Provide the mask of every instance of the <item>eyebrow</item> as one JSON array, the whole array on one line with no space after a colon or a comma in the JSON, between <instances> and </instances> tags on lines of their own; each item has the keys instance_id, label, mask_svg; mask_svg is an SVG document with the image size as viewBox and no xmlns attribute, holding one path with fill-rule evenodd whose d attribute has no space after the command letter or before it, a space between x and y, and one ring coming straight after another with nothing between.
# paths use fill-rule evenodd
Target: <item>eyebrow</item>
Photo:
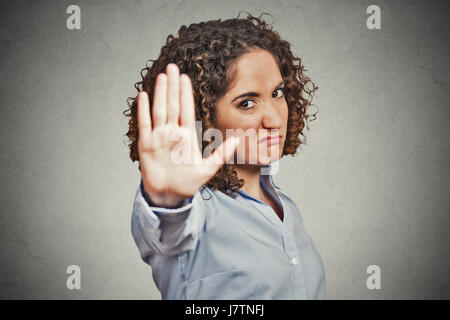
<instances>
[{"instance_id":1,"label":"eyebrow","mask_svg":"<svg viewBox=\"0 0 450 320\"><path fill-rule=\"evenodd\" d=\"M246 92L236 97L231 101L232 103L236 100L243 97L259 97L260 95L259 93L253 92ZM280 88L281 86L285 84L285 82L283 79L275 88L274 90L276 90Z\"/></svg>"}]
</instances>

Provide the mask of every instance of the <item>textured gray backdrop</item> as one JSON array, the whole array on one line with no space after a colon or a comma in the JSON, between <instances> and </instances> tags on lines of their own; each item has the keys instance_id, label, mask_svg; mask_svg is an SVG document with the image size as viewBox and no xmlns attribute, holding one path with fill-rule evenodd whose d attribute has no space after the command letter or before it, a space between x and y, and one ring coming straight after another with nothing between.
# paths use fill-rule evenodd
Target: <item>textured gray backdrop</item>
<instances>
[{"instance_id":1,"label":"textured gray backdrop","mask_svg":"<svg viewBox=\"0 0 450 320\"><path fill-rule=\"evenodd\" d=\"M450 299L449 142L449 15L449 1L217 1L72 1L0 1L1 140L0 299L160 299L148 266L141 261L130 232L130 219L133 200L139 180L138 164L130 162L126 142L127 119L122 115L127 97L137 94L133 86L146 60L156 58L168 34L175 34L181 25L214 19L236 17L241 9L258 16L262 12L272 13L275 30L292 43L295 54L302 58L310 76L320 88L314 101L319 107L318 119L310 124L307 143L296 156L284 159L275 180L298 204L306 225L324 261L328 299ZM72 3L81 7L81 30L67 30L66 9ZM368 30L366 9L372 3L381 7L381 30ZM368 290L366 268L373 264L381 267L381 290ZM68 290L66 268L70 265L81 266L81 290Z\"/></svg>"}]
</instances>

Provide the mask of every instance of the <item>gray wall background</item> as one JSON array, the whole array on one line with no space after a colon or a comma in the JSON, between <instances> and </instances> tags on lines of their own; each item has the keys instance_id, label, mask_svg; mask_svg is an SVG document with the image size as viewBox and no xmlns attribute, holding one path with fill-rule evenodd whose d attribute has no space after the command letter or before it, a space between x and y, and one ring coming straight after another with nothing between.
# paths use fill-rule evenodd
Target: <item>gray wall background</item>
<instances>
[{"instance_id":1,"label":"gray wall background","mask_svg":"<svg viewBox=\"0 0 450 320\"><path fill-rule=\"evenodd\" d=\"M168 34L175 34L181 25L214 19L236 17L241 9L258 16L263 11L274 16L274 29L293 45L294 53L302 58L310 76L320 88L314 102L319 108L318 119L310 123L307 143L296 156L284 159L275 180L296 202L302 212L306 227L324 261L328 299L450 299L449 142L449 4L445 1L152 1L77 1L4 1L0 3L1 136L0 299L161 299L152 279L150 267L141 261L130 232L130 220L133 200L140 178L137 163L131 163L126 144L127 119L122 114L128 97L136 94L133 84L140 79L139 74L147 59L156 59ZM72 3L81 7L81 30L67 30L66 9ZM373 264L381 267L381 290L367 290L366 267ZM381 7L381 30L368 30L366 9L372 3ZM73 264L81 266L81 290L68 290L66 268Z\"/></svg>"}]
</instances>

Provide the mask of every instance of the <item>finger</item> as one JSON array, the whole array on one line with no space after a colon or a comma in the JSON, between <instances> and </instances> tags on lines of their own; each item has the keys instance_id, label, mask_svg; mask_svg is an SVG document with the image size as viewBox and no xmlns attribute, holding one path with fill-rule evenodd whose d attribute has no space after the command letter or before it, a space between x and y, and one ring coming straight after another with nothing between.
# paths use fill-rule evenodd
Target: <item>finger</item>
<instances>
[{"instance_id":1,"label":"finger","mask_svg":"<svg viewBox=\"0 0 450 320\"><path fill-rule=\"evenodd\" d=\"M138 144L145 146L149 144L150 134L151 134L152 126L149 107L149 101L148 94L143 91L138 94L137 102L138 104L137 116L138 120L138 131L139 139Z\"/></svg>"},{"instance_id":2,"label":"finger","mask_svg":"<svg viewBox=\"0 0 450 320\"><path fill-rule=\"evenodd\" d=\"M180 81L179 70L176 64L169 63L166 69L168 74L168 80L167 103L167 122L169 123L178 124L180 109Z\"/></svg>"},{"instance_id":3,"label":"finger","mask_svg":"<svg viewBox=\"0 0 450 320\"><path fill-rule=\"evenodd\" d=\"M181 126L185 126L191 128L195 128L195 109L194 104L195 106L194 100L191 79L185 74L181 74L181 109L180 122Z\"/></svg>"},{"instance_id":4,"label":"finger","mask_svg":"<svg viewBox=\"0 0 450 320\"><path fill-rule=\"evenodd\" d=\"M162 126L166 124L167 116L167 75L161 72L157 77L154 93L153 105L152 107L153 123L154 127Z\"/></svg>"},{"instance_id":5,"label":"finger","mask_svg":"<svg viewBox=\"0 0 450 320\"><path fill-rule=\"evenodd\" d=\"M209 157L204 160L204 163L208 166L211 171L211 176L215 174L220 167L233 155L236 149L239 144L239 137L233 136L220 145Z\"/></svg>"}]
</instances>

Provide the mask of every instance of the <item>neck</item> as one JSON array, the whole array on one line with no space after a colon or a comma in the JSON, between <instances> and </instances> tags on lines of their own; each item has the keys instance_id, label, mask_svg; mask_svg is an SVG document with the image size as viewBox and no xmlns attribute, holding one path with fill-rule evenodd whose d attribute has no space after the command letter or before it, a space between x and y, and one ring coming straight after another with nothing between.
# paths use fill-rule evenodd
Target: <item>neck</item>
<instances>
[{"instance_id":1,"label":"neck","mask_svg":"<svg viewBox=\"0 0 450 320\"><path fill-rule=\"evenodd\" d=\"M243 178L245 182L242 188L243 191L257 199L261 199L262 195L262 189L260 185L260 176L261 174L260 167L255 165L236 165L235 168L238 174L239 178Z\"/></svg>"}]
</instances>

